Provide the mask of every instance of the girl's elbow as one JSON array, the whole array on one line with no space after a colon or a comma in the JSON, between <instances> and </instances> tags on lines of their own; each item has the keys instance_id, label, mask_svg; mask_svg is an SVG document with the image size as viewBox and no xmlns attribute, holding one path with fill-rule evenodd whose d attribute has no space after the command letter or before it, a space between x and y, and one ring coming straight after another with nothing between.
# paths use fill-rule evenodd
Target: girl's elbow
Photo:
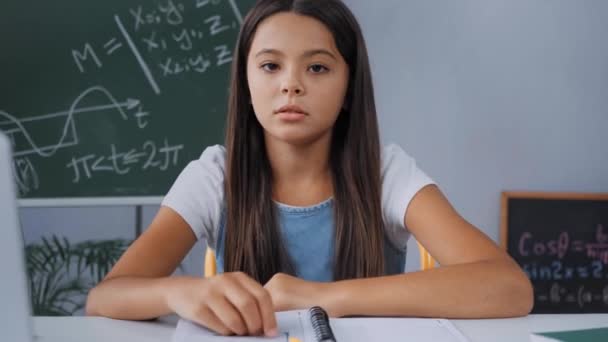
<instances>
[{"instance_id":1,"label":"girl's elbow","mask_svg":"<svg viewBox=\"0 0 608 342\"><path fill-rule=\"evenodd\" d=\"M525 316L529 314L532 310L534 305L534 292L532 284L527 276L520 270L518 270L518 274L516 275L511 283L511 294L510 298L512 299L511 303L514 316Z\"/></svg>"},{"instance_id":2,"label":"girl's elbow","mask_svg":"<svg viewBox=\"0 0 608 342\"><path fill-rule=\"evenodd\" d=\"M100 292L99 285L95 286L97 287L92 288L89 292L87 296L84 310L86 316L108 316L102 312L105 310L102 306L105 301L103 298L99 298L102 296L103 288Z\"/></svg>"},{"instance_id":3,"label":"girl's elbow","mask_svg":"<svg viewBox=\"0 0 608 342\"><path fill-rule=\"evenodd\" d=\"M85 315L88 316L99 316L99 312L98 308L96 304L95 296L95 292L96 288L92 288L89 292L87 296L85 307Z\"/></svg>"},{"instance_id":4,"label":"girl's elbow","mask_svg":"<svg viewBox=\"0 0 608 342\"><path fill-rule=\"evenodd\" d=\"M521 289L522 295L522 316L528 315L532 311L534 304L534 291L533 286L531 282L528 277L524 277L524 279L522 282L522 291Z\"/></svg>"}]
</instances>

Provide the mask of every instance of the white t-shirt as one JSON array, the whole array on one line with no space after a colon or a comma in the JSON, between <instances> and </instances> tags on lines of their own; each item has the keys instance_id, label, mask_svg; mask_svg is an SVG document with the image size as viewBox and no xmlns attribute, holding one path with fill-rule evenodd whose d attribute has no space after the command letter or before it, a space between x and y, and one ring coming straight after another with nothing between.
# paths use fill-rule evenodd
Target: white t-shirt
<instances>
[{"instance_id":1,"label":"white t-shirt","mask_svg":"<svg viewBox=\"0 0 608 342\"><path fill-rule=\"evenodd\" d=\"M180 174L161 203L177 212L189 225L198 239L205 239L211 248L216 249L218 234L222 212L225 204L224 198L225 148L219 144L206 148L199 159L190 162ZM405 250L409 234L403 222L409 203L418 191L427 185L434 184L433 180L417 167L415 160L407 154L398 146L393 143L384 147L381 155L382 201L383 220L386 233L389 239L396 248Z\"/></svg>"}]
</instances>

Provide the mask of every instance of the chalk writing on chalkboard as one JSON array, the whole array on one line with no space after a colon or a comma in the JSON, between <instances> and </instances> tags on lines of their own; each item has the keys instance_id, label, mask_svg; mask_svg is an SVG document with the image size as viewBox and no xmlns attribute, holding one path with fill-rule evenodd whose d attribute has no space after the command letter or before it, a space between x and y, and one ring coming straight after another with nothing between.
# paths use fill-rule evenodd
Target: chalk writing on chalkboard
<instances>
[{"instance_id":1,"label":"chalk writing on chalkboard","mask_svg":"<svg viewBox=\"0 0 608 342\"><path fill-rule=\"evenodd\" d=\"M601 195L538 193L503 193L503 216L502 239L503 245L533 283L535 296L535 306L533 312L538 313L608 312L608 195Z\"/></svg>"},{"instance_id":2,"label":"chalk writing on chalkboard","mask_svg":"<svg viewBox=\"0 0 608 342\"><path fill-rule=\"evenodd\" d=\"M43 157L51 157L60 149L79 145L78 123L75 115L94 115L99 112L105 115L114 115L123 120L133 119L132 123L140 129L146 128L147 122L145 118L149 113L142 112L143 107L139 100L130 98L120 102L106 89L100 86L93 86L82 92L72 103L69 109L61 111L25 117L19 119L4 111L0 111L0 117L4 119L0 123L0 128L8 136L14 149L15 164L15 175L20 192L26 192L31 188L36 189L39 185L39 176L34 166L26 156L37 155ZM103 95L107 99L107 103L93 106L79 106L80 102L88 96L95 93ZM41 128L48 130L55 129L57 135L50 136L56 140L42 141L29 131ZM133 163L133 157L129 155L127 159L126 163ZM123 158L123 154L115 155L113 159ZM99 162L94 162L93 170L98 167ZM107 111L111 108L115 111Z\"/></svg>"},{"instance_id":3,"label":"chalk writing on chalkboard","mask_svg":"<svg viewBox=\"0 0 608 342\"><path fill-rule=\"evenodd\" d=\"M58 35L62 28L49 17L49 36L61 37L46 58L47 66L31 71L33 80L38 75L45 78L37 84L41 91L33 95L14 94L15 102L0 103L0 130L11 139L14 154L13 168L20 197L73 197L163 195L177 174L189 160L197 157L207 144L220 142L226 99L228 72L232 59L234 41L244 17L234 0L161 0L156 2L141 1L128 4L118 2L99 7L100 14L92 17L88 7L72 3L74 14L64 19L71 29L66 30L65 37ZM21 73L13 78L26 84L26 74ZM61 91L45 92L44 83ZM253 1L242 1L244 11ZM36 103L32 107L23 104Z\"/></svg>"},{"instance_id":4,"label":"chalk writing on chalkboard","mask_svg":"<svg viewBox=\"0 0 608 342\"><path fill-rule=\"evenodd\" d=\"M126 27L120 14L114 15L115 24L120 32L120 37L108 36L106 40L95 44L87 42L78 48L74 48L71 53L75 65L81 73L85 73L88 68L102 68L106 62L103 58L109 58L117 49L128 48L138 63L144 76L156 94L161 94L161 89L150 68L156 68L161 77L170 77L185 73L204 73L210 68L220 66L232 62L232 53L227 44L219 44L206 51L201 51L202 46L198 43L225 31L237 29L242 17L237 7L231 0L234 17L230 18L224 18L220 15L216 14L202 18L203 28L198 25L188 25L184 19L185 5L178 1L169 0L154 7L145 9L142 5L129 9L131 24L131 31ZM156 54L155 59L159 58L158 53L162 54L162 62L151 66L146 61L145 54ZM195 5L196 9L211 5L218 5L220 1L197 1ZM192 52L188 55L175 56L176 51ZM138 48L136 42L140 43L143 48ZM170 31L165 30L167 26L172 27Z\"/></svg>"},{"instance_id":5,"label":"chalk writing on chalkboard","mask_svg":"<svg viewBox=\"0 0 608 342\"><path fill-rule=\"evenodd\" d=\"M555 256L559 260L563 260L568 253L577 253L585 255L591 259L596 259L605 265L608 265L608 232L606 232L602 224L598 224L595 233L595 241L575 240L571 239L569 231L558 232L555 239L544 241L534 240L533 232L525 231L520 235L518 247L520 255L526 257L531 255L536 256Z\"/></svg>"}]
</instances>

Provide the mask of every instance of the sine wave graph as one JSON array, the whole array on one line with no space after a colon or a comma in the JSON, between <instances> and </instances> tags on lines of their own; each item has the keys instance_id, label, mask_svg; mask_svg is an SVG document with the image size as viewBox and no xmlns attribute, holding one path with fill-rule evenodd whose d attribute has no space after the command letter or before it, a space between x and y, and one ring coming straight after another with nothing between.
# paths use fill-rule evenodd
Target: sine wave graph
<instances>
[{"instance_id":1,"label":"sine wave graph","mask_svg":"<svg viewBox=\"0 0 608 342\"><path fill-rule=\"evenodd\" d=\"M104 87L97 85L84 90L72 103L69 109L57 112L20 118L0 109L0 131L4 132L12 141L14 149L13 157L21 157L31 155L38 155L42 157L51 157L60 149L80 144L75 118L76 114L91 113L112 109L123 120L129 119L123 108L129 110L139 105L140 100L129 98L122 102L117 101L113 95ZM36 127L47 129L54 126L60 127L56 140L43 142L33 136L30 131ZM105 104L86 107L79 107L80 103L90 95L100 93L109 101Z\"/></svg>"}]
</instances>

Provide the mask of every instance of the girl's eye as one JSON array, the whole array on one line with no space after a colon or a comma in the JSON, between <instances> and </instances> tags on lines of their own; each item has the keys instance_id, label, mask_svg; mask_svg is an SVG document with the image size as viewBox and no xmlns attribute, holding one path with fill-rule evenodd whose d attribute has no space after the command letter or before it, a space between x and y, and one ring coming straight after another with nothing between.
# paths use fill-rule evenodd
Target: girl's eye
<instances>
[{"instance_id":1,"label":"girl's eye","mask_svg":"<svg viewBox=\"0 0 608 342\"><path fill-rule=\"evenodd\" d=\"M323 73L328 71L330 70L326 67L320 64L314 64L310 66L309 69L310 70L314 73Z\"/></svg>"},{"instance_id":2,"label":"girl's eye","mask_svg":"<svg viewBox=\"0 0 608 342\"><path fill-rule=\"evenodd\" d=\"M278 65L274 63L265 63L260 67L266 71L272 72L277 70L278 69Z\"/></svg>"}]
</instances>

